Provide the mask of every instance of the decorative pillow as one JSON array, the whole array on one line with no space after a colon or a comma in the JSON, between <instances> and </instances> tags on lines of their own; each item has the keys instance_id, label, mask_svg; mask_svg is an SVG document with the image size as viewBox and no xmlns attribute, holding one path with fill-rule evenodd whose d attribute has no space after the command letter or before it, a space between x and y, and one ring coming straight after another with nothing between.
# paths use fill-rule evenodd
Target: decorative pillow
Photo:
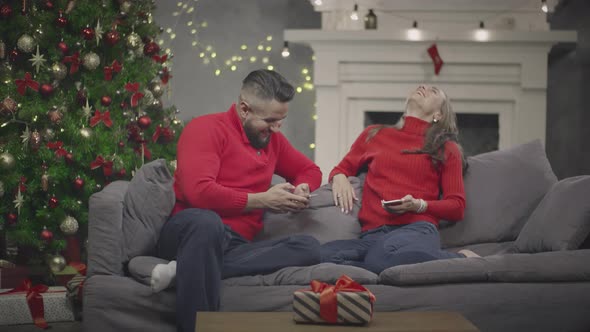
<instances>
[{"instance_id":1,"label":"decorative pillow","mask_svg":"<svg viewBox=\"0 0 590 332\"><path fill-rule=\"evenodd\" d=\"M502 242L514 240L532 212L552 185L558 181L552 170L540 140L536 140L531 142L506 149L482 154L468 158L469 168L464 180L466 196L466 207L464 220L456 223L442 223L440 232L443 247L457 247L477 243Z\"/></svg>"},{"instance_id":2,"label":"decorative pillow","mask_svg":"<svg viewBox=\"0 0 590 332\"><path fill-rule=\"evenodd\" d=\"M265 213L263 220L264 226L263 230L257 236L256 240L260 240L275 239L295 234L304 234L314 236L321 244L334 240L358 238L361 231L357 216L360 207L362 191L362 178L354 177L348 177L352 185L359 200L355 203L351 214L345 214L341 212L340 208L334 205L331 184L325 184L312 193L318 195L311 197L310 207L303 211L296 213L287 213L281 214L269 212Z\"/></svg>"},{"instance_id":3,"label":"decorative pillow","mask_svg":"<svg viewBox=\"0 0 590 332\"><path fill-rule=\"evenodd\" d=\"M175 203L175 197L173 189L173 178L164 159L159 159L143 165L130 182L124 199L123 220L123 232L125 239L124 255L127 261L136 256L149 256L154 254L161 227L167 219Z\"/></svg>"},{"instance_id":4,"label":"decorative pillow","mask_svg":"<svg viewBox=\"0 0 590 332\"><path fill-rule=\"evenodd\" d=\"M567 178L555 184L545 196L528 220L517 239L515 244L519 251L529 253L548 251L571 250L578 249L590 232L590 185L590 176L579 176L577 177Z\"/></svg>"}]
</instances>

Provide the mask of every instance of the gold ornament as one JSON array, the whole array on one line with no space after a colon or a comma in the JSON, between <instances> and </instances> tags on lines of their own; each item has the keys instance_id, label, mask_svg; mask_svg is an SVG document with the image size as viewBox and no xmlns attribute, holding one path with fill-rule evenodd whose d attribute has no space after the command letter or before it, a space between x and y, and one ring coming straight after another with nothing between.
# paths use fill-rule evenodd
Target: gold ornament
<instances>
[{"instance_id":1,"label":"gold ornament","mask_svg":"<svg viewBox=\"0 0 590 332\"><path fill-rule=\"evenodd\" d=\"M93 70L97 68L100 64L100 58L97 54L93 52L88 52L83 58L83 66L89 70Z\"/></svg>"},{"instance_id":2,"label":"gold ornament","mask_svg":"<svg viewBox=\"0 0 590 332\"><path fill-rule=\"evenodd\" d=\"M66 261L64 257L60 255L57 255L50 257L48 264L52 272L55 273L61 272L66 266Z\"/></svg>"},{"instance_id":3,"label":"gold ornament","mask_svg":"<svg viewBox=\"0 0 590 332\"><path fill-rule=\"evenodd\" d=\"M35 46L35 42L33 38L27 34L23 34L18 40L17 42L17 46L22 52L29 53L33 50Z\"/></svg>"},{"instance_id":4,"label":"gold ornament","mask_svg":"<svg viewBox=\"0 0 590 332\"><path fill-rule=\"evenodd\" d=\"M60 80L64 79L67 75L67 68L64 64L59 62L55 62L51 67L51 73L54 79L56 80Z\"/></svg>"},{"instance_id":5,"label":"gold ornament","mask_svg":"<svg viewBox=\"0 0 590 332\"><path fill-rule=\"evenodd\" d=\"M152 94L155 98L159 98L163 95L164 91L164 89L159 81L151 81L148 86L148 88L151 92Z\"/></svg>"},{"instance_id":6,"label":"gold ornament","mask_svg":"<svg viewBox=\"0 0 590 332\"><path fill-rule=\"evenodd\" d=\"M9 97L6 97L2 102L0 105L0 115L10 116L16 113L17 109L18 109L18 105L15 100Z\"/></svg>"},{"instance_id":7,"label":"gold ornament","mask_svg":"<svg viewBox=\"0 0 590 332\"><path fill-rule=\"evenodd\" d=\"M66 235L72 235L76 233L79 227L78 222L74 217L70 216L66 216L66 218L64 219L60 225L60 230Z\"/></svg>"},{"instance_id":8,"label":"gold ornament","mask_svg":"<svg viewBox=\"0 0 590 332\"><path fill-rule=\"evenodd\" d=\"M49 178L47 174L45 173L44 173L41 178L41 186L43 191L46 192L48 191L49 183Z\"/></svg>"},{"instance_id":9,"label":"gold ornament","mask_svg":"<svg viewBox=\"0 0 590 332\"><path fill-rule=\"evenodd\" d=\"M30 145L33 150L33 151L37 151L40 147L41 146L42 138L40 134L36 129L33 133L32 131L29 141Z\"/></svg>"},{"instance_id":10,"label":"gold ornament","mask_svg":"<svg viewBox=\"0 0 590 332\"><path fill-rule=\"evenodd\" d=\"M49 119L53 124L57 124L58 126L60 124L62 119L63 119L63 113L55 106L53 106L47 113L47 115Z\"/></svg>"},{"instance_id":11,"label":"gold ornament","mask_svg":"<svg viewBox=\"0 0 590 332\"><path fill-rule=\"evenodd\" d=\"M128 14L130 10L132 5L130 1L125 1L120 4L120 12L124 14Z\"/></svg>"},{"instance_id":12,"label":"gold ornament","mask_svg":"<svg viewBox=\"0 0 590 332\"><path fill-rule=\"evenodd\" d=\"M93 133L93 132L91 128L84 127L80 129L80 133L82 137L88 139L92 137Z\"/></svg>"},{"instance_id":13,"label":"gold ornament","mask_svg":"<svg viewBox=\"0 0 590 332\"><path fill-rule=\"evenodd\" d=\"M126 40L126 44L129 48L134 50L143 47L141 38L137 33L133 32L129 34Z\"/></svg>"},{"instance_id":14,"label":"gold ornament","mask_svg":"<svg viewBox=\"0 0 590 332\"><path fill-rule=\"evenodd\" d=\"M1 168L5 170L10 170L14 168L16 163L16 161L13 155L7 152L3 152L5 153L0 154L0 168Z\"/></svg>"}]
</instances>

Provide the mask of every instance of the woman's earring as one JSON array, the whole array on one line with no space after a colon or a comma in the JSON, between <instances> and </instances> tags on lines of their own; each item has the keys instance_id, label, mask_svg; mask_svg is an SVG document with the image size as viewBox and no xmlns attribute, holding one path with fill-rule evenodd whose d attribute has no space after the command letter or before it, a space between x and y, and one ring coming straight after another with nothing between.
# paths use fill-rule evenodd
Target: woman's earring
<instances>
[{"instance_id":1,"label":"woman's earring","mask_svg":"<svg viewBox=\"0 0 590 332\"><path fill-rule=\"evenodd\" d=\"M433 123L435 123L435 124L439 122L439 120L435 118L433 119Z\"/></svg>"}]
</instances>

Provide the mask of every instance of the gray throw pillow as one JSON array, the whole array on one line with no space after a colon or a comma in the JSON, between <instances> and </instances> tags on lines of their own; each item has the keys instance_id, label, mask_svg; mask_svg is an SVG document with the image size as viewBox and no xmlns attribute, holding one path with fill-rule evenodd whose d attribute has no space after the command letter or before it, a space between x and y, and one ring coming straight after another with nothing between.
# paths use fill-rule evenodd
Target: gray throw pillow
<instances>
[{"instance_id":1,"label":"gray throw pillow","mask_svg":"<svg viewBox=\"0 0 590 332\"><path fill-rule=\"evenodd\" d=\"M477 243L502 242L515 240L526 221L551 186L558 181L552 170L544 149L540 141L536 140L531 142L506 149L482 154L468 158L469 169L464 179L466 196L466 207L464 219L456 223L442 223L440 232L443 247L457 247Z\"/></svg>"},{"instance_id":2,"label":"gray throw pillow","mask_svg":"<svg viewBox=\"0 0 590 332\"><path fill-rule=\"evenodd\" d=\"M545 196L528 220L518 237L515 244L519 251L529 253L548 251L573 250L579 247L590 232L590 185L590 176L579 176L562 180L555 184Z\"/></svg>"},{"instance_id":3,"label":"gray throw pillow","mask_svg":"<svg viewBox=\"0 0 590 332\"><path fill-rule=\"evenodd\" d=\"M318 194L312 197L309 208L297 213L285 213L281 214L269 212L265 213L263 220L264 225L263 229L256 238L257 241L261 240L276 239L295 234L306 234L314 237L322 244L333 240L350 239L358 238L361 230L358 220L358 212L360 207L362 191L362 178L354 177L348 177L351 183L359 200L355 203L351 214L345 214L341 212L340 208L334 205L332 193L331 184L327 184L322 186L311 194Z\"/></svg>"},{"instance_id":4,"label":"gray throw pillow","mask_svg":"<svg viewBox=\"0 0 590 332\"><path fill-rule=\"evenodd\" d=\"M124 256L127 261L136 256L149 256L154 254L161 227L167 219L175 203L175 197L173 187L173 178L164 159L158 159L142 166L130 182L124 199L123 220L123 232L125 240Z\"/></svg>"}]
</instances>

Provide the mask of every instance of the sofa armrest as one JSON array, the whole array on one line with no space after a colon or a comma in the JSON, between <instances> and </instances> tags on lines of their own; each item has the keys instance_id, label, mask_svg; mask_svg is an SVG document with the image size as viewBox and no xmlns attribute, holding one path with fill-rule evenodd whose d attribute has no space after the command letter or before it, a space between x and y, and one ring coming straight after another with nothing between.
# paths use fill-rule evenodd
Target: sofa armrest
<instances>
[{"instance_id":1,"label":"sofa armrest","mask_svg":"<svg viewBox=\"0 0 590 332\"><path fill-rule=\"evenodd\" d=\"M125 181L115 181L108 185L101 191L91 195L89 202L88 233L88 265L87 276L89 277L95 274L108 275L124 275L123 264L123 247L124 243L122 227L123 207L123 201L128 188L129 182Z\"/></svg>"},{"instance_id":2,"label":"sofa armrest","mask_svg":"<svg viewBox=\"0 0 590 332\"><path fill-rule=\"evenodd\" d=\"M432 261L423 263L397 266L387 269L380 274L379 279L380 284L408 286L413 285L423 285L445 283L490 282L561 282L590 281L590 275L590 250L575 250L573 251L559 251L530 254L515 254L497 255L474 258L462 258Z\"/></svg>"}]
</instances>

